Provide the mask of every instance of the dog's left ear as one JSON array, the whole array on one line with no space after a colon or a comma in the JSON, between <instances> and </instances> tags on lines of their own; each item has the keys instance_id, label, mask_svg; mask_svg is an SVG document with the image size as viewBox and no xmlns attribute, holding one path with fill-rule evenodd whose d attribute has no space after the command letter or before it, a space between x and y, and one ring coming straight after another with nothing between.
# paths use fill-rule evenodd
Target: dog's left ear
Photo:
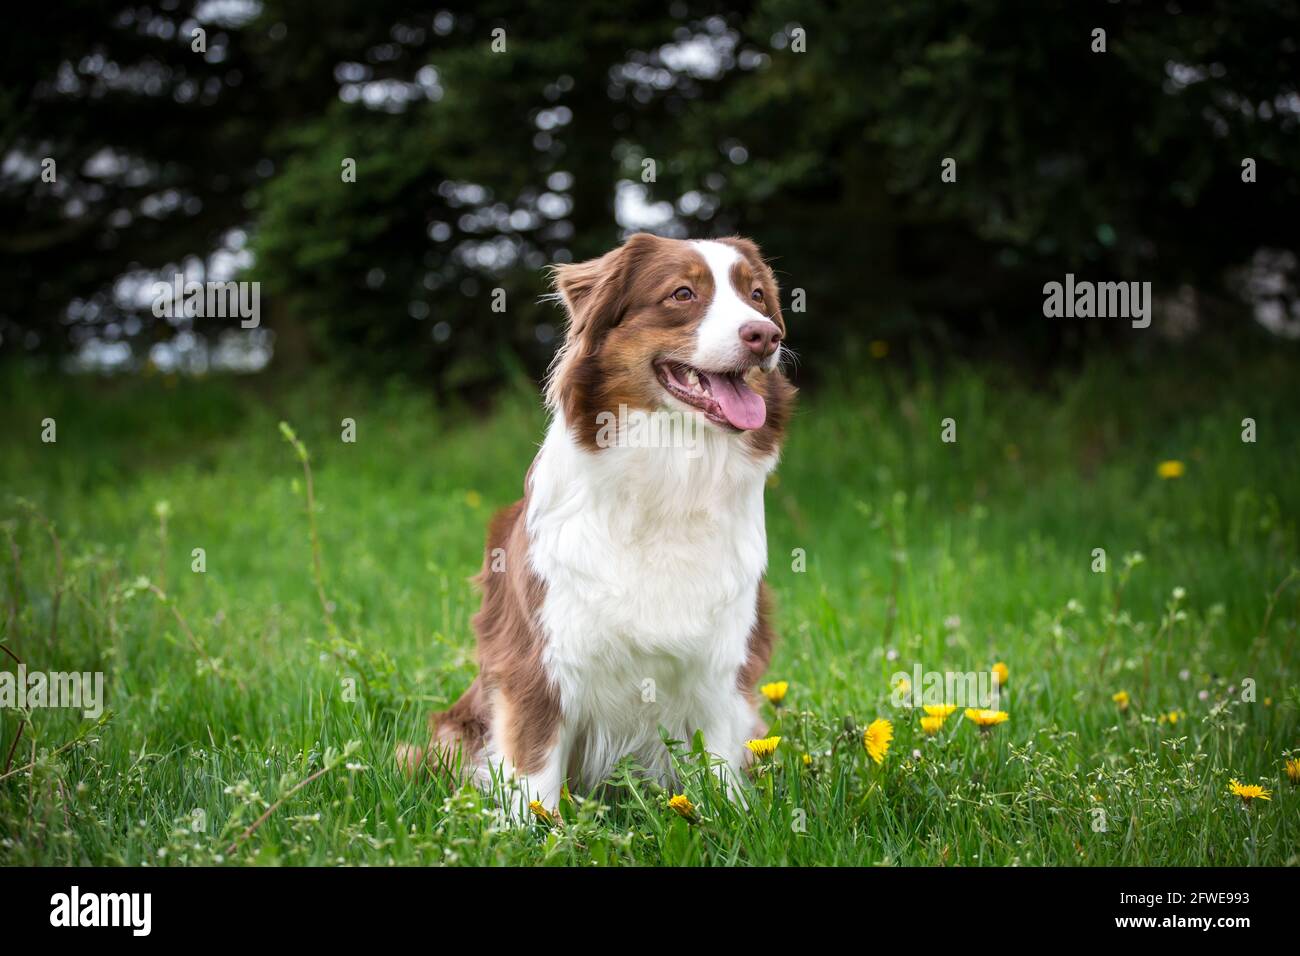
<instances>
[{"instance_id":1,"label":"dog's left ear","mask_svg":"<svg viewBox=\"0 0 1300 956\"><path fill-rule=\"evenodd\" d=\"M562 404L575 370L596 352L605 333L621 321L628 307L628 294L637 263L661 241L655 235L635 234L621 246L597 258L579 263L552 266L553 286L567 313L565 339L553 362L547 390L548 403L554 408Z\"/></svg>"}]
</instances>

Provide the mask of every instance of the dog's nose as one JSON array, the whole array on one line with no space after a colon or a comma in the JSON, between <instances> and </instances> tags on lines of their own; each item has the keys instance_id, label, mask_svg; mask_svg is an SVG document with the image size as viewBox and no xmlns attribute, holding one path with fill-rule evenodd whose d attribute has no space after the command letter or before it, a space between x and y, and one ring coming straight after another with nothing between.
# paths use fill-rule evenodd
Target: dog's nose
<instances>
[{"instance_id":1,"label":"dog's nose","mask_svg":"<svg viewBox=\"0 0 1300 956\"><path fill-rule=\"evenodd\" d=\"M779 345L781 338L781 332L778 326L769 320L746 322L740 326L739 333L740 341L752 352L761 358L767 358L775 352Z\"/></svg>"}]
</instances>

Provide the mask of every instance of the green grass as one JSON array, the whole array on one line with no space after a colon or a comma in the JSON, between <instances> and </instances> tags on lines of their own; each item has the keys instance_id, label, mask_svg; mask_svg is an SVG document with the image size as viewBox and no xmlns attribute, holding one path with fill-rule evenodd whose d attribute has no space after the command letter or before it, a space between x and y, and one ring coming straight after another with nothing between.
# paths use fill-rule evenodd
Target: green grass
<instances>
[{"instance_id":1,"label":"green grass","mask_svg":"<svg viewBox=\"0 0 1300 956\"><path fill-rule=\"evenodd\" d=\"M562 825L505 827L478 793L402 777L391 759L397 740L420 740L427 712L451 702L475 675L470 618L486 520L516 496L544 422L530 386L517 386L488 415L441 406L409 389L317 379L277 391L270 382L0 379L6 414L0 457L0 609L4 645L35 670L105 671L107 715L98 723L50 708L30 713L0 788L0 861L9 865L241 863L326 864L1280 864L1298 861L1300 790L1287 784L1283 756L1299 748L1296 646L1300 580L1287 578L1297 563L1300 444L1295 354L1277 353L1231 364L1169 358L1125 366L1113 361L1030 388L1001 373L892 367L890 360L847 371L804 398L768 500L770 571L781 639L770 675L792 685L773 731L784 739L745 810L720 800L690 741L676 745L684 790L701 811L693 826L666 808L667 795L623 768L600 794L564 804ZM982 671L999 659L1009 665L1008 722L983 735L956 713L936 739L925 739L914 713L890 706L889 676L897 670ZM277 424L289 420L311 453L327 616L317 599L302 466ZM865 758L860 730L876 716L894 721L893 749L879 768ZM1274 800L1245 809L1225 791L1230 777L1271 787ZM0 710L0 761L14 744L21 715ZM1154 469L1163 458L1186 462L1184 477L1162 482ZM57 444L40 443L42 418L57 419ZM339 441L342 418L357 420L357 443ZM940 442L942 418L956 419L958 442ZM1258 442L1241 442L1241 419L1257 420ZM1093 548L1106 549L1107 573L1093 573ZM206 573L191 571L192 549L205 549ZM287 794L246 840L236 837ZM1125 714L1110 699L1121 689L1133 699ZM794 549L805 550L806 571L792 571Z\"/></svg>"}]
</instances>

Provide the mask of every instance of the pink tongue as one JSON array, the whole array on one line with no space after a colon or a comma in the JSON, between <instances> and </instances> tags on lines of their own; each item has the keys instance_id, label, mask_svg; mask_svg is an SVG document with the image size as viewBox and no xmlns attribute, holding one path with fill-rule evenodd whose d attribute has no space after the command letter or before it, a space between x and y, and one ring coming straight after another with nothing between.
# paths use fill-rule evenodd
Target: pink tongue
<instances>
[{"instance_id":1,"label":"pink tongue","mask_svg":"<svg viewBox=\"0 0 1300 956\"><path fill-rule=\"evenodd\" d=\"M738 429L747 430L759 428L765 423L766 409L764 399L755 392L737 375L709 374L709 384L714 398L720 406L723 415L732 426Z\"/></svg>"}]
</instances>

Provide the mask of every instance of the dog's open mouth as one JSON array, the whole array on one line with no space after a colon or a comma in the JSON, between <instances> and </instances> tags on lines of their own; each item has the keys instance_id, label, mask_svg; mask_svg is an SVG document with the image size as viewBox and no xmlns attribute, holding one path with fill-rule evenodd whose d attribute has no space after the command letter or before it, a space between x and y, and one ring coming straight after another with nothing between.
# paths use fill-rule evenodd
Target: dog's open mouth
<instances>
[{"instance_id":1,"label":"dog's open mouth","mask_svg":"<svg viewBox=\"0 0 1300 956\"><path fill-rule=\"evenodd\" d=\"M741 372L707 372L682 363L662 361L655 364L656 373L661 384L674 398L702 411L710 421L739 430L750 430L762 427L766 418L766 406L763 398L747 385Z\"/></svg>"}]
</instances>

